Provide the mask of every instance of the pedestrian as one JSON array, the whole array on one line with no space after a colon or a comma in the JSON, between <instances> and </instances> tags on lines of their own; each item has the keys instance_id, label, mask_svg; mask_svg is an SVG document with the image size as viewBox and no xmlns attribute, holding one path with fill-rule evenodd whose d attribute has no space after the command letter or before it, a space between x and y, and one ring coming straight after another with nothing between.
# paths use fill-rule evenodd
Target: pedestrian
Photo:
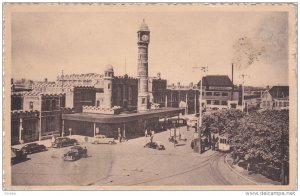
<instances>
[{"instance_id":1,"label":"pedestrian","mask_svg":"<svg viewBox=\"0 0 300 196\"><path fill-rule=\"evenodd\" d=\"M55 142L55 138L53 134L52 133L51 144L52 148L54 143Z\"/></svg>"},{"instance_id":2,"label":"pedestrian","mask_svg":"<svg viewBox=\"0 0 300 196\"><path fill-rule=\"evenodd\" d=\"M151 144L153 141L154 135L155 133L153 129L151 132Z\"/></svg>"},{"instance_id":3,"label":"pedestrian","mask_svg":"<svg viewBox=\"0 0 300 196\"><path fill-rule=\"evenodd\" d=\"M194 149L195 143L194 142L196 141L192 140L191 143L191 148Z\"/></svg>"},{"instance_id":4,"label":"pedestrian","mask_svg":"<svg viewBox=\"0 0 300 196\"><path fill-rule=\"evenodd\" d=\"M178 134L179 132L178 137L180 141L181 139L181 132L179 128L178 130Z\"/></svg>"},{"instance_id":5,"label":"pedestrian","mask_svg":"<svg viewBox=\"0 0 300 196\"><path fill-rule=\"evenodd\" d=\"M173 142L174 142L174 136L175 132L173 128L171 128L170 131L170 141Z\"/></svg>"},{"instance_id":6,"label":"pedestrian","mask_svg":"<svg viewBox=\"0 0 300 196\"><path fill-rule=\"evenodd\" d=\"M147 144L148 131L146 128L145 133L145 141Z\"/></svg>"},{"instance_id":7,"label":"pedestrian","mask_svg":"<svg viewBox=\"0 0 300 196\"><path fill-rule=\"evenodd\" d=\"M88 157L86 145L84 148L85 156L86 159Z\"/></svg>"},{"instance_id":8,"label":"pedestrian","mask_svg":"<svg viewBox=\"0 0 300 196\"><path fill-rule=\"evenodd\" d=\"M120 128L118 128L118 139L121 144L122 137Z\"/></svg>"}]
</instances>

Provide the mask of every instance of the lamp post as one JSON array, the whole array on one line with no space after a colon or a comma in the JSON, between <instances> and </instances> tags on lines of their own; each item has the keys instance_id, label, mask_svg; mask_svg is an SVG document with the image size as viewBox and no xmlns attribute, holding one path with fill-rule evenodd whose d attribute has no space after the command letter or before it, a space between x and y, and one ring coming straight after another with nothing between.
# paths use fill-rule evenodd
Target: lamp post
<instances>
[{"instance_id":1,"label":"lamp post","mask_svg":"<svg viewBox=\"0 0 300 196\"><path fill-rule=\"evenodd\" d=\"M192 67L195 69L200 69L201 72L200 87L199 104L199 111L198 128L199 145L199 154L203 153L202 152L201 147L201 134L202 118L202 95L203 79L203 75L202 73L206 73L204 72L208 71L208 67L207 66L203 66L201 67Z\"/></svg>"}]
</instances>

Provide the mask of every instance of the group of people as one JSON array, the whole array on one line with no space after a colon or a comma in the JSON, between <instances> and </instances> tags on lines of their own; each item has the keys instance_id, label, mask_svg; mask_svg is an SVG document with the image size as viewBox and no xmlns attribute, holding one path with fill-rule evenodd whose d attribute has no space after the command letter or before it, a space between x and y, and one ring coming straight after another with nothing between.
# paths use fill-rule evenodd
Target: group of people
<instances>
[{"instance_id":1,"label":"group of people","mask_svg":"<svg viewBox=\"0 0 300 196\"><path fill-rule=\"evenodd\" d=\"M125 133L124 131L122 136L121 131L121 130L122 129L118 128L118 140L121 144L122 141L127 141L127 139L125 135Z\"/></svg>"}]
</instances>

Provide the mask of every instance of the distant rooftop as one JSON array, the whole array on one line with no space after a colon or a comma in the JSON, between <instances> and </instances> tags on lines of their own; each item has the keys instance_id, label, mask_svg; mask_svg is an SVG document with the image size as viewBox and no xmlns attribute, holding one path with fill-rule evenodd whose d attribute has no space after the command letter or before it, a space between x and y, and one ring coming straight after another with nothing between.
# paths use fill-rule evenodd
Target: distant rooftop
<instances>
[{"instance_id":1,"label":"distant rooftop","mask_svg":"<svg viewBox=\"0 0 300 196\"><path fill-rule=\"evenodd\" d=\"M230 79L227 75L207 75L209 76L204 76L203 79L203 86L210 86L227 87L232 87L233 85L232 81ZM200 80L198 84L200 87Z\"/></svg>"},{"instance_id":2,"label":"distant rooftop","mask_svg":"<svg viewBox=\"0 0 300 196\"><path fill-rule=\"evenodd\" d=\"M284 98L289 96L289 86L273 86L269 91L269 92L273 98Z\"/></svg>"}]
</instances>

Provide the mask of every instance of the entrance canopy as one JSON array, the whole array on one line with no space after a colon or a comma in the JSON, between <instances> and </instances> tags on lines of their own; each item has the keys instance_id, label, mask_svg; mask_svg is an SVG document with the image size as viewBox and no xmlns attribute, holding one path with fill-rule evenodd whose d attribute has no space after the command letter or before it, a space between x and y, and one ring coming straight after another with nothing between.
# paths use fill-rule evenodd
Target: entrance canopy
<instances>
[{"instance_id":1,"label":"entrance canopy","mask_svg":"<svg viewBox=\"0 0 300 196\"><path fill-rule=\"evenodd\" d=\"M127 114L111 115L104 114L86 113L65 114L62 115L62 119L64 120L81 121L86 122L105 123L109 124L124 123L134 121L141 119L161 118L170 117L176 116L185 111L183 110L185 109L175 108L162 108L158 109L148 110L144 112L131 113Z\"/></svg>"}]
</instances>

